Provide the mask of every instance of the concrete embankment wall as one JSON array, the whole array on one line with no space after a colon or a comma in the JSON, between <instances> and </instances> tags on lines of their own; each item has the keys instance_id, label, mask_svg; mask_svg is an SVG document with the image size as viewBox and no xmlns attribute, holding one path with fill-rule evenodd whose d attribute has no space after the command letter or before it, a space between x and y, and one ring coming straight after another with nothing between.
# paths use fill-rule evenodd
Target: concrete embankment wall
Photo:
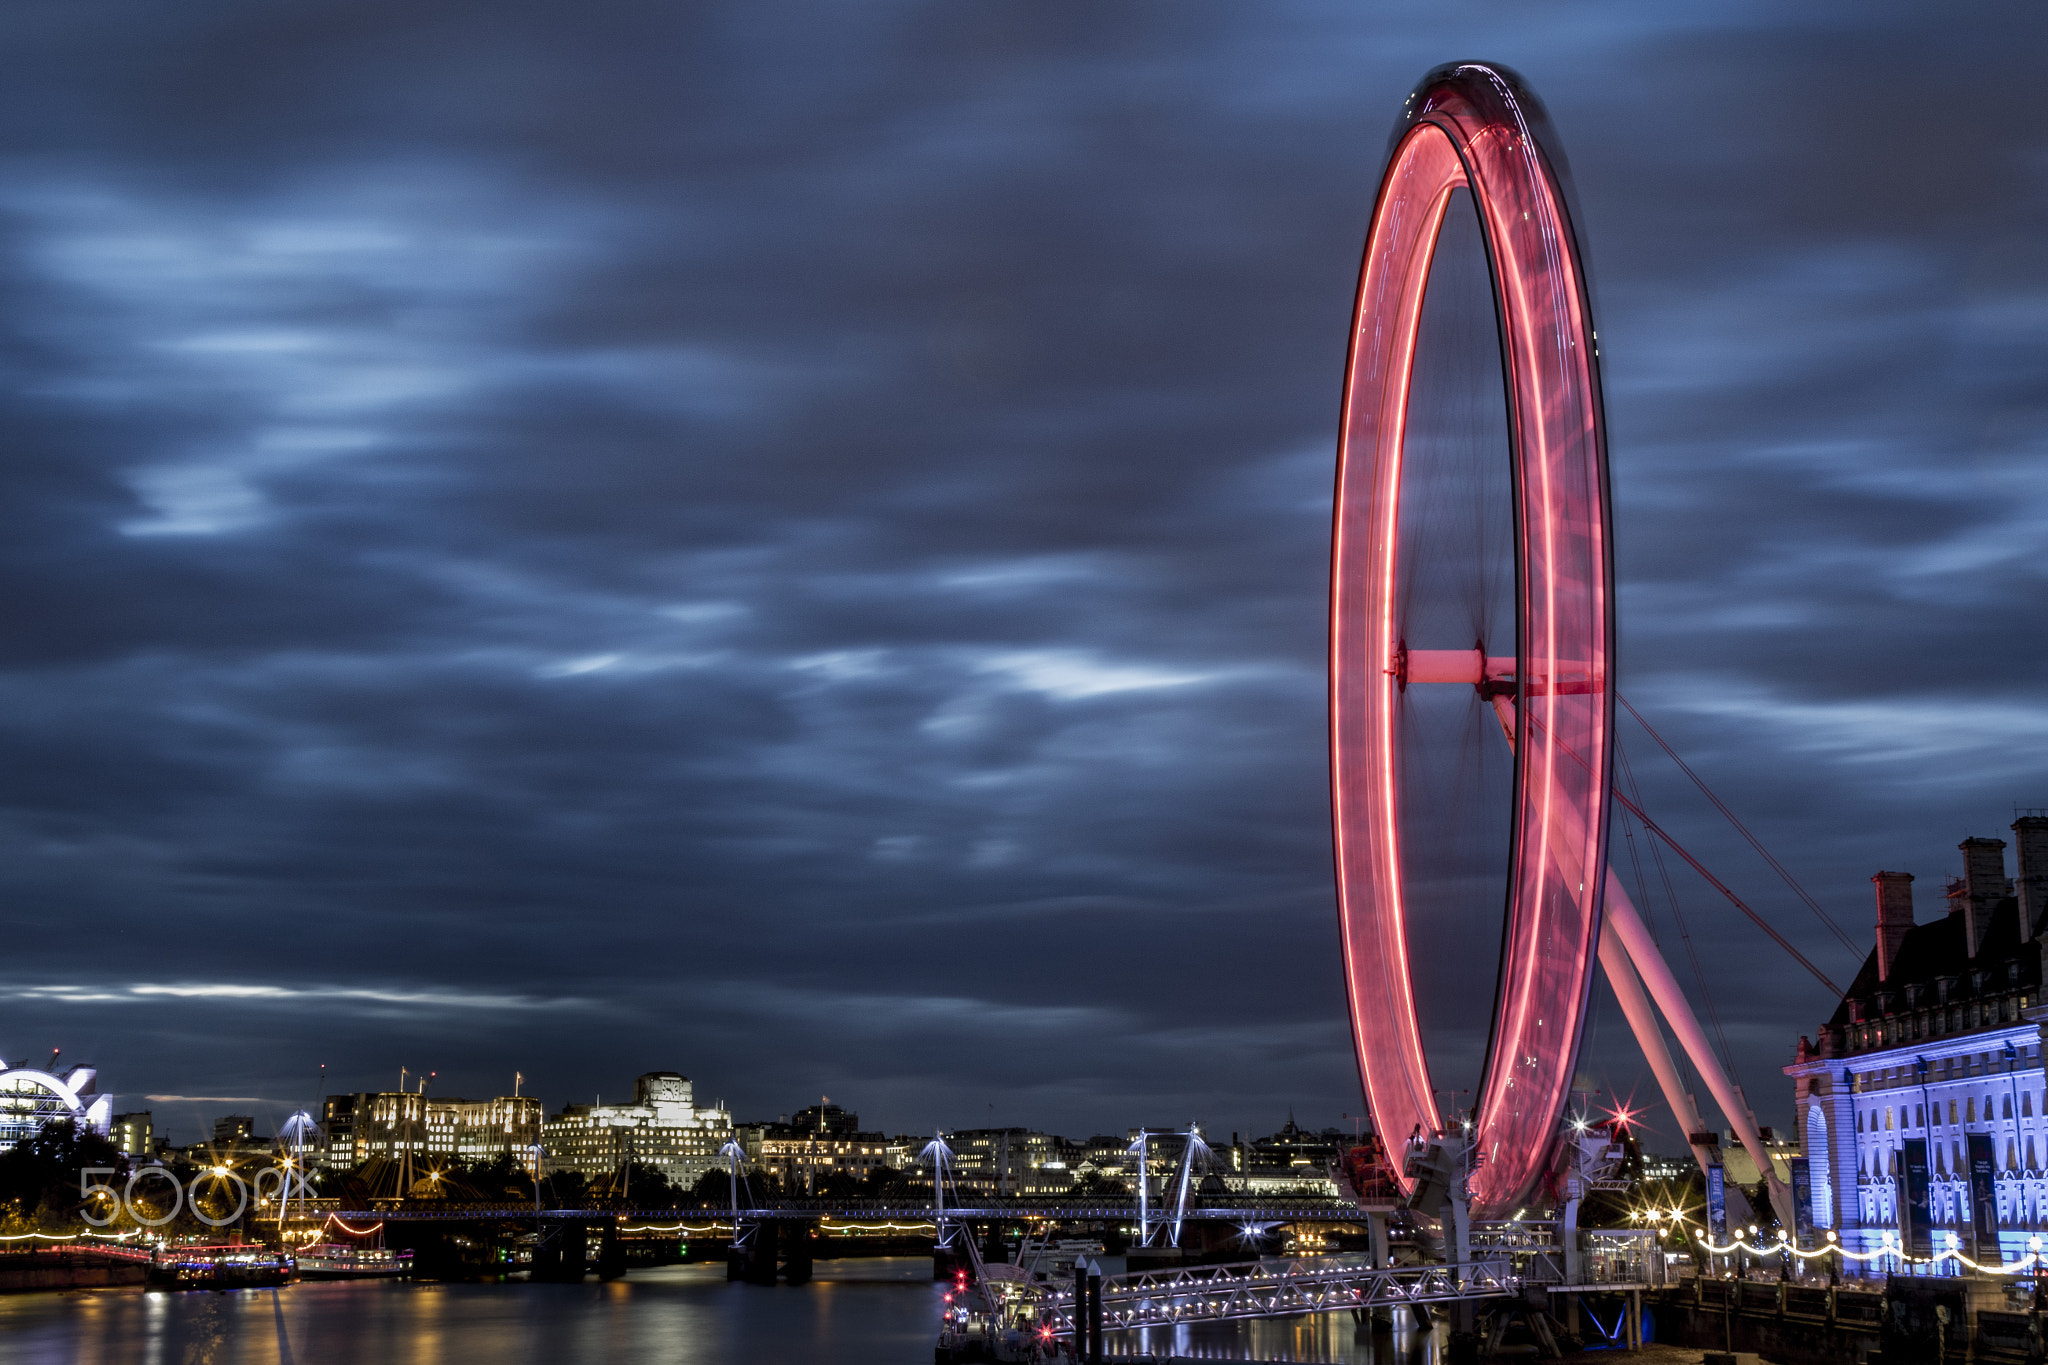
<instances>
[{"instance_id":1,"label":"concrete embankment wall","mask_svg":"<svg viewBox=\"0 0 2048 1365\"><path fill-rule=\"evenodd\" d=\"M144 1262L64 1252L6 1254L0 1257L0 1293L112 1287L143 1284L148 1269Z\"/></svg>"},{"instance_id":2,"label":"concrete embankment wall","mask_svg":"<svg viewBox=\"0 0 2048 1365\"><path fill-rule=\"evenodd\" d=\"M1650 1296L1657 1340L1706 1350L1752 1352L1778 1365L1859 1365L1881 1357L1882 1365L1955 1365L1966 1361L1991 1365L2040 1365L2043 1353L2043 1313L2011 1304L2006 1280L1898 1276L1886 1281L1841 1285L1751 1280L1694 1279Z\"/></svg>"}]
</instances>

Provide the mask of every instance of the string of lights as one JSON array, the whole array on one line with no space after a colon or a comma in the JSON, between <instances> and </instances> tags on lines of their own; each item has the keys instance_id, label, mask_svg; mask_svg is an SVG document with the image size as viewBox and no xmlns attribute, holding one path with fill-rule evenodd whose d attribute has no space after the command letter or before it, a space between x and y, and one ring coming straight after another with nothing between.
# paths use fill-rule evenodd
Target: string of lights
<instances>
[{"instance_id":1,"label":"string of lights","mask_svg":"<svg viewBox=\"0 0 2048 1365\"><path fill-rule=\"evenodd\" d=\"M355 1236L367 1236L384 1229L385 1223L381 1222L366 1229L357 1229L351 1226L334 1214L329 1214L326 1221L334 1224L350 1235Z\"/></svg>"},{"instance_id":2,"label":"string of lights","mask_svg":"<svg viewBox=\"0 0 2048 1365\"><path fill-rule=\"evenodd\" d=\"M1762 1257L1787 1253L1804 1261L1834 1255L1863 1264L1888 1256L1903 1264L1935 1265L1945 1261L1954 1261L1974 1271L1993 1274L2020 1274L2038 1265L2048 1265L2048 1256L2044 1256L2042 1238L2036 1235L2029 1238L2027 1255L2012 1263L1981 1263L1961 1253L1959 1235L1953 1232L1943 1233L1949 1246L1928 1257L1912 1256L1893 1241L1894 1233L1883 1233L1884 1245L1873 1252L1857 1253L1840 1246L1833 1232L1828 1232L1830 1246L1812 1251L1800 1250L1782 1238L1773 1246L1754 1245L1739 1237L1724 1246L1702 1239L1702 1247L1711 1254L1721 1255L1744 1252Z\"/></svg>"},{"instance_id":3,"label":"string of lights","mask_svg":"<svg viewBox=\"0 0 2048 1365\"><path fill-rule=\"evenodd\" d=\"M9 1235L0 1235L0 1242L6 1242L35 1239L55 1242L76 1240L81 1237L115 1240L123 1240L138 1235L139 1230L131 1230L123 1233L101 1233L89 1231L63 1235L38 1232Z\"/></svg>"},{"instance_id":4,"label":"string of lights","mask_svg":"<svg viewBox=\"0 0 2048 1365\"><path fill-rule=\"evenodd\" d=\"M823 1231L839 1235L851 1235L880 1232L930 1232L936 1230L936 1225L929 1221L909 1224L899 1224L892 1222L845 1224L824 1228ZM618 1230L622 1233L681 1233L689 1235L700 1235L727 1230L727 1223L714 1223L699 1227L680 1223L673 1225L649 1225L623 1226Z\"/></svg>"}]
</instances>

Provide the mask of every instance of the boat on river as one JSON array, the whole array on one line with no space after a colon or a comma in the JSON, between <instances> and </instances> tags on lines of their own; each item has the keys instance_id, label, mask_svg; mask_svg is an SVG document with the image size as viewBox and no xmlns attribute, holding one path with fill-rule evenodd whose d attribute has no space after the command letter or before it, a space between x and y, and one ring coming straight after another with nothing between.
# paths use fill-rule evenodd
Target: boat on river
<instances>
[{"instance_id":1,"label":"boat on river","mask_svg":"<svg viewBox=\"0 0 2048 1365\"><path fill-rule=\"evenodd\" d=\"M290 1281L295 1267L292 1256L254 1244L227 1244L219 1245L172 1245L159 1249L150 1263L146 1282L164 1288L219 1289L273 1287Z\"/></svg>"},{"instance_id":2,"label":"boat on river","mask_svg":"<svg viewBox=\"0 0 2048 1365\"><path fill-rule=\"evenodd\" d=\"M309 1280L397 1279L409 1276L412 1268L411 1251L395 1252L385 1247L364 1247L332 1243L307 1246L296 1257L299 1278Z\"/></svg>"}]
</instances>

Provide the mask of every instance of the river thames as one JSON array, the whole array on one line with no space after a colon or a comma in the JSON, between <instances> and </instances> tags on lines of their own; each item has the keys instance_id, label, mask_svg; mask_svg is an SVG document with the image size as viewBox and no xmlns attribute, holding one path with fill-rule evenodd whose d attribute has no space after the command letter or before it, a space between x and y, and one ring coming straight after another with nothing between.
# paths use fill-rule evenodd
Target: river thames
<instances>
[{"instance_id":1,"label":"river thames","mask_svg":"<svg viewBox=\"0 0 2048 1365\"><path fill-rule=\"evenodd\" d=\"M225 1292L116 1290L23 1294L0 1298L0 1365L467 1365L628 1365L923 1365L931 1360L944 1286L933 1284L927 1257L818 1263L818 1279L801 1289L728 1283L722 1265L670 1267L633 1272L621 1281L575 1285L305 1282L278 1289ZM1432 1338L1373 1336L1359 1332L1346 1314L1211 1326L1107 1344L1114 1354L1148 1350L1208 1358L1435 1365Z\"/></svg>"}]
</instances>

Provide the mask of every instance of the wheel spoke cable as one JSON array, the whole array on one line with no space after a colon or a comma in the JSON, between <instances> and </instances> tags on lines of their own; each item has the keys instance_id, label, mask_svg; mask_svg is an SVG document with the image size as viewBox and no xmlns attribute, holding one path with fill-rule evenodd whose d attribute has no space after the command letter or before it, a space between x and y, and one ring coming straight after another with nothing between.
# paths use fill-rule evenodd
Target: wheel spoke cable
<instances>
[{"instance_id":1,"label":"wheel spoke cable","mask_svg":"<svg viewBox=\"0 0 2048 1365\"><path fill-rule=\"evenodd\" d=\"M1857 944L1804 888L1793 875L1764 845L1632 704L1617 692L1616 699L1682 771L1848 951L1858 952Z\"/></svg>"}]
</instances>

